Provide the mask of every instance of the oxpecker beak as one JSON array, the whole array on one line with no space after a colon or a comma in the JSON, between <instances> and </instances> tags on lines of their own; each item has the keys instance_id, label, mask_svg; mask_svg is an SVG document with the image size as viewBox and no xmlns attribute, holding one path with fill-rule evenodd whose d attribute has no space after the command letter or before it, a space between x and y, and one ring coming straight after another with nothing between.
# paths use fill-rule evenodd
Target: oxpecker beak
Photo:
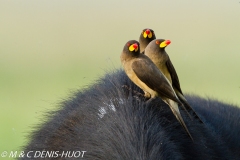
<instances>
[{"instance_id":1,"label":"oxpecker beak","mask_svg":"<svg viewBox=\"0 0 240 160\"><path fill-rule=\"evenodd\" d=\"M159 44L160 48L164 48L170 44L172 42L170 40L167 40L163 41L160 45Z\"/></svg>"},{"instance_id":2,"label":"oxpecker beak","mask_svg":"<svg viewBox=\"0 0 240 160\"><path fill-rule=\"evenodd\" d=\"M136 43L132 44L130 47L129 45L129 50L132 51L133 51L137 52L138 50L138 45L139 44Z\"/></svg>"},{"instance_id":3,"label":"oxpecker beak","mask_svg":"<svg viewBox=\"0 0 240 160\"><path fill-rule=\"evenodd\" d=\"M152 38L152 32L148 29L143 33L143 37L145 38L149 37L147 38Z\"/></svg>"}]
</instances>

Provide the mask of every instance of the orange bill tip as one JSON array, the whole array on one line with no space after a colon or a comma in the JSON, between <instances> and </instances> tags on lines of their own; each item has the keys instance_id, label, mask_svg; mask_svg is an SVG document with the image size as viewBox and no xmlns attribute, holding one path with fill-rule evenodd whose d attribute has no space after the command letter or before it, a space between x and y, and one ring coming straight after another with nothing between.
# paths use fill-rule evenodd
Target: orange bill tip
<instances>
[{"instance_id":1,"label":"orange bill tip","mask_svg":"<svg viewBox=\"0 0 240 160\"><path fill-rule=\"evenodd\" d=\"M171 42L170 40L166 40L165 42L168 46Z\"/></svg>"},{"instance_id":2,"label":"orange bill tip","mask_svg":"<svg viewBox=\"0 0 240 160\"><path fill-rule=\"evenodd\" d=\"M148 36L150 34L150 30L148 29L145 31Z\"/></svg>"},{"instance_id":3,"label":"orange bill tip","mask_svg":"<svg viewBox=\"0 0 240 160\"><path fill-rule=\"evenodd\" d=\"M138 44L136 43L134 44L133 45L134 50L135 49L138 48Z\"/></svg>"}]
</instances>

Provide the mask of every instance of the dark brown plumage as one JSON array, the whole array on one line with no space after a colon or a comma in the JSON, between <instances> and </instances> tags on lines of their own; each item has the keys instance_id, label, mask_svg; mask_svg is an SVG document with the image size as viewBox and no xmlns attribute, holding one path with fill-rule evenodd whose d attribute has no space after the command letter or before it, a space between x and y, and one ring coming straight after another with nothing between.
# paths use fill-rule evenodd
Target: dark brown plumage
<instances>
[{"instance_id":1,"label":"dark brown plumage","mask_svg":"<svg viewBox=\"0 0 240 160\"><path fill-rule=\"evenodd\" d=\"M186 126L181 116L178 106L178 104L182 104L175 93L170 82L168 80L161 72L157 67L146 55L142 54L140 54L139 48L139 44L136 40L132 40L127 42L123 49L121 56L121 62L128 77L139 87L144 91L145 95L145 97L153 99L154 98L159 96L164 102L168 104L177 119L187 132L191 138L192 139L193 139Z\"/></svg>"},{"instance_id":2,"label":"dark brown plumage","mask_svg":"<svg viewBox=\"0 0 240 160\"><path fill-rule=\"evenodd\" d=\"M169 45L171 42L170 40L158 39L151 41L145 49L145 50L144 54L149 57L158 68L166 77L172 85L173 88L180 101L182 102L188 111L193 111L194 116L200 120L201 123L202 121L193 109L189 104L185 98L181 89L180 84L177 73L168 55L165 50L165 47Z\"/></svg>"}]
</instances>

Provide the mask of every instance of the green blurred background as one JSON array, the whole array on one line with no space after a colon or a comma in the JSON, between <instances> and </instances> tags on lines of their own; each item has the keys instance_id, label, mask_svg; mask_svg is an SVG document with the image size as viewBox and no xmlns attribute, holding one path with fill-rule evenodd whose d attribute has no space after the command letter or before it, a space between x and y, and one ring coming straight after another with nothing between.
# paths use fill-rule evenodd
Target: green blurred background
<instances>
[{"instance_id":1,"label":"green blurred background","mask_svg":"<svg viewBox=\"0 0 240 160\"><path fill-rule=\"evenodd\" d=\"M239 71L240 65L240 4L238 0L198 0L194 1L190 0L179 1L159 0L144 1L114 0L85 1L81 0L24 0L20 1L14 0L0 0L0 128L0 152L7 151L21 150L21 146L25 145L28 140L28 134L36 124L41 123L43 117L43 113L57 108L59 102L71 95L71 91L75 91L94 82L100 76L104 75L105 70L121 68L119 57L125 42L131 39L138 39L141 31L148 27L154 29L158 38L170 39L172 43L166 49L178 73L183 91L187 93L194 93L205 97L209 96L225 102L240 105L240 75Z\"/></svg>"}]
</instances>

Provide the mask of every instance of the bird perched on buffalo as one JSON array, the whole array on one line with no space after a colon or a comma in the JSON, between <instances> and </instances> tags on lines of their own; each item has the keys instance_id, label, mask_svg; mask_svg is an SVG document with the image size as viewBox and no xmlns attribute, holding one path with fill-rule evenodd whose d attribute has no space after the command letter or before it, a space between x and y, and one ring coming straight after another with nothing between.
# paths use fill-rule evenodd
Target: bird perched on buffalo
<instances>
[{"instance_id":1,"label":"bird perched on buffalo","mask_svg":"<svg viewBox=\"0 0 240 160\"><path fill-rule=\"evenodd\" d=\"M140 47L140 53L143 53L148 44L153 40L157 38L156 37L154 31L152 29L146 28L145 30L144 28L140 35L139 39Z\"/></svg>"},{"instance_id":2,"label":"bird perched on buffalo","mask_svg":"<svg viewBox=\"0 0 240 160\"><path fill-rule=\"evenodd\" d=\"M160 39L156 39L152 41L151 41L145 49L145 50L144 54L149 57L158 68L165 76L169 81L171 83L174 90L176 94L179 99L184 105L188 111L193 111L194 116L197 117L202 123L202 121L198 116L191 106L189 104L184 96L182 91L180 85L179 79L176 71L166 51L165 52L165 47L166 47L172 42L169 40Z\"/></svg>"},{"instance_id":3,"label":"bird perched on buffalo","mask_svg":"<svg viewBox=\"0 0 240 160\"><path fill-rule=\"evenodd\" d=\"M173 113L176 117L177 119L184 128L188 134L191 138L193 141L193 139L185 124L184 120L183 120L179 110L178 105L182 105L181 101L178 98L174 91L170 82L151 60L151 59L146 56L146 55L140 53L139 48L139 42L138 42L134 40L129 40L125 45L121 54L121 62L128 77L139 87L144 91L145 95L145 97L150 98L150 101L151 100L159 96L166 104L168 104Z\"/></svg>"}]
</instances>

